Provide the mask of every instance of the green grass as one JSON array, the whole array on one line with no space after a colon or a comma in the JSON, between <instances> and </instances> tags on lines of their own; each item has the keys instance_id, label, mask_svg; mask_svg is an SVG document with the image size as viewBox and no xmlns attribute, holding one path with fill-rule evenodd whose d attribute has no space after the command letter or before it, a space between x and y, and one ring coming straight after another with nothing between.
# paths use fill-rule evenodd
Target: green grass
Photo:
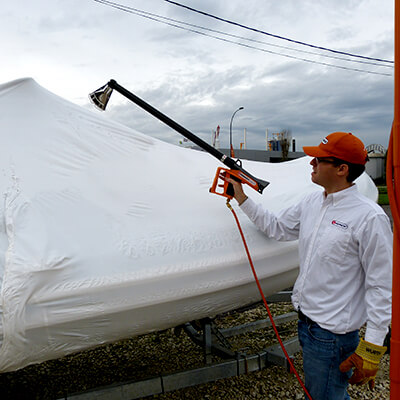
<instances>
[{"instance_id":1,"label":"green grass","mask_svg":"<svg viewBox=\"0 0 400 400\"><path fill-rule=\"evenodd\" d=\"M381 205L389 205L389 200L387 192L387 186L377 186L378 190L378 204Z\"/></svg>"}]
</instances>

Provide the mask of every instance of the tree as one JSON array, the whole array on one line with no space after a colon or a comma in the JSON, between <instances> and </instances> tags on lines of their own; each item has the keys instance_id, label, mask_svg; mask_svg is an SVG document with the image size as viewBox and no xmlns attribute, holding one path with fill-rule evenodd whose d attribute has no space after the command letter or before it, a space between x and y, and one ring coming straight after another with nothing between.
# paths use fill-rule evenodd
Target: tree
<instances>
[{"instance_id":1,"label":"tree","mask_svg":"<svg viewBox=\"0 0 400 400\"><path fill-rule=\"evenodd\" d=\"M279 132L279 139L281 147L282 153L282 161L284 161L288 160L288 154L292 138L292 135L290 130L288 129L284 129Z\"/></svg>"}]
</instances>

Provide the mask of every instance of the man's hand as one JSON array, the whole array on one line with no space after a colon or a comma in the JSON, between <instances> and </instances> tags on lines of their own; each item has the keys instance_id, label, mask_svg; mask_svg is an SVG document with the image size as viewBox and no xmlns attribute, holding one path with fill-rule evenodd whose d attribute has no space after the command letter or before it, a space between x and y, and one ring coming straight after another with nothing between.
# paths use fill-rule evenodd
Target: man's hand
<instances>
[{"instance_id":1,"label":"man's hand","mask_svg":"<svg viewBox=\"0 0 400 400\"><path fill-rule=\"evenodd\" d=\"M365 341L362 338L356 350L353 354L340 364L340 372L346 372L353 368L354 368L353 374L349 380L350 384L362 385L368 382L371 391L375 385L375 377L378 371L380 359L381 359L387 348L383 346L379 346Z\"/></svg>"},{"instance_id":2,"label":"man's hand","mask_svg":"<svg viewBox=\"0 0 400 400\"><path fill-rule=\"evenodd\" d=\"M248 198L246 194L244 193L243 188L241 182L231 178L223 178L232 185L234 189L234 197L237 201L239 205L239 206Z\"/></svg>"}]
</instances>

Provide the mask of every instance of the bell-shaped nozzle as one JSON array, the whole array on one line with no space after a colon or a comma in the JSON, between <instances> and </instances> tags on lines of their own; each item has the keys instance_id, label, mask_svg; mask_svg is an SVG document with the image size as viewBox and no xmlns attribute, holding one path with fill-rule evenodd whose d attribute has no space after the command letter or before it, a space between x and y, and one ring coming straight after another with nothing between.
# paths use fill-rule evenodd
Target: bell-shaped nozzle
<instances>
[{"instance_id":1,"label":"bell-shaped nozzle","mask_svg":"<svg viewBox=\"0 0 400 400\"><path fill-rule=\"evenodd\" d=\"M113 89L107 84L89 94L89 97L93 104L101 110L105 110L106 107L113 90Z\"/></svg>"}]
</instances>

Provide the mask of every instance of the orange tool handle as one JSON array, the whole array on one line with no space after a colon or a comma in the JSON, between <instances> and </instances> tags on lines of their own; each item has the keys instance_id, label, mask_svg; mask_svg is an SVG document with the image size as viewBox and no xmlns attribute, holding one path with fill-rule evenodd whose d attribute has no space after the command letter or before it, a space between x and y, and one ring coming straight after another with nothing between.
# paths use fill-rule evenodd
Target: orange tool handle
<instances>
[{"instance_id":1,"label":"orange tool handle","mask_svg":"<svg viewBox=\"0 0 400 400\"><path fill-rule=\"evenodd\" d=\"M257 191L259 190L259 186L257 182L241 171L237 170L228 169L221 167L219 167L216 172L212 186L209 192L232 199L234 195L234 190L233 185L225 180L225 178L231 178L248 185Z\"/></svg>"}]
</instances>

